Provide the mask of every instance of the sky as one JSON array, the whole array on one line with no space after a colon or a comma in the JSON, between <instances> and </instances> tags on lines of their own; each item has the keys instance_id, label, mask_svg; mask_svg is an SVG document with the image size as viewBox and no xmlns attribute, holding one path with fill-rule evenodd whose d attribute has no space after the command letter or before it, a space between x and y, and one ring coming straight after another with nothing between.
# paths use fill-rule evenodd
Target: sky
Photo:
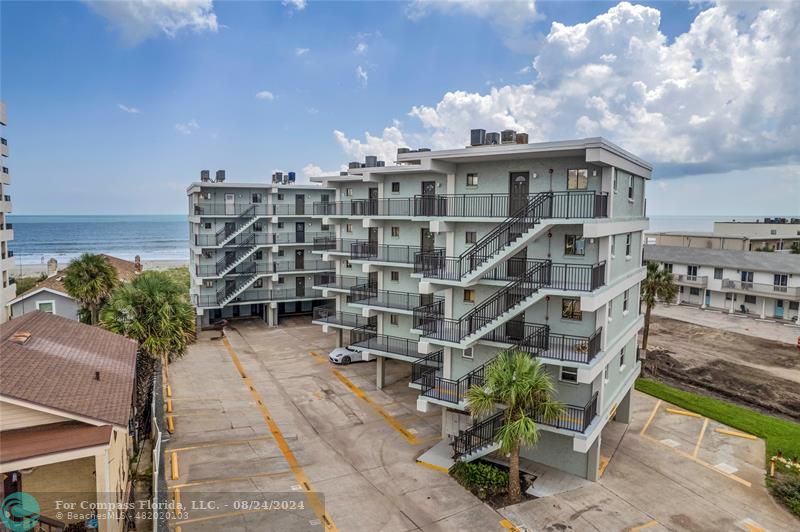
<instances>
[{"instance_id":1,"label":"sky","mask_svg":"<svg viewBox=\"0 0 800 532\"><path fill-rule=\"evenodd\" d=\"M152 0L148 1L0 2L0 89L7 106L11 193L15 214L161 214L186 212L185 186L198 179L200 169L226 169L229 181L266 181L274 170L297 171L301 181L315 175L338 172L347 162L372 154L391 162L398 146L442 148L465 146L470 128L525 130L533 141L603 136L651 162L655 168L647 192L649 215L800 215L800 41L797 37L800 2L776 1L659 2L432 0L393 2Z\"/></svg>"}]
</instances>

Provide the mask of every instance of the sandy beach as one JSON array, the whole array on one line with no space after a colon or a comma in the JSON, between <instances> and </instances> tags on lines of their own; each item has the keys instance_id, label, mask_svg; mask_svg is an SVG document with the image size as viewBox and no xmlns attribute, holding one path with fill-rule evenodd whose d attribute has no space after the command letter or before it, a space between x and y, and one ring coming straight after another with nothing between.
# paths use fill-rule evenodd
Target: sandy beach
<instances>
[{"instance_id":1,"label":"sandy beach","mask_svg":"<svg viewBox=\"0 0 800 532\"><path fill-rule=\"evenodd\" d=\"M36 276L47 272L47 264L16 264L12 272L15 277L27 277ZM188 260L142 260L144 270L161 270L184 266L188 266ZM58 263L58 269L65 269L68 263Z\"/></svg>"}]
</instances>

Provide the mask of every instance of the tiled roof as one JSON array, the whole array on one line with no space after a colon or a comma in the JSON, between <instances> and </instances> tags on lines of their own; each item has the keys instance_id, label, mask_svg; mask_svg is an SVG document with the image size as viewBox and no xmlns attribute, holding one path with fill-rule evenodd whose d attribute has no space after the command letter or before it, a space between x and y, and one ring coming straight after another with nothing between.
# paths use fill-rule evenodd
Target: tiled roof
<instances>
[{"instance_id":1,"label":"tiled roof","mask_svg":"<svg viewBox=\"0 0 800 532\"><path fill-rule=\"evenodd\" d=\"M59 270L57 273L39 282L28 290L19 295L14 299L19 299L45 288L67 294L63 281L66 270ZM129 282L135 278L138 274L136 270L134 262L129 261L108 255L100 254L105 257L116 270L119 280L123 282Z\"/></svg>"},{"instance_id":2,"label":"tiled roof","mask_svg":"<svg viewBox=\"0 0 800 532\"><path fill-rule=\"evenodd\" d=\"M800 274L800 255L783 252L764 252L693 248L680 246L646 245L643 248L643 255L645 260L667 263L688 264L738 269L748 271L758 271L774 273Z\"/></svg>"},{"instance_id":3,"label":"tiled roof","mask_svg":"<svg viewBox=\"0 0 800 532\"><path fill-rule=\"evenodd\" d=\"M94 426L76 422L64 422L2 432L2 446L0 446L0 462L5 463L62 452L70 451L108 444L112 430L111 425Z\"/></svg>"},{"instance_id":4,"label":"tiled roof","mask_svg":"<svg viewBox=\"0 0 800 532\"><path fill-rule=\"evenodd\" d=\"M73 414L122 426L128 426L135 378L137 346L135 341L93 326L89 326L70 319L34 310L0 325L0 394L6 396ZM23 343L11 339L26 336L20 333L31 333ZM99 381L95 376L99 371Z\"/></svg>"}]
</instances>

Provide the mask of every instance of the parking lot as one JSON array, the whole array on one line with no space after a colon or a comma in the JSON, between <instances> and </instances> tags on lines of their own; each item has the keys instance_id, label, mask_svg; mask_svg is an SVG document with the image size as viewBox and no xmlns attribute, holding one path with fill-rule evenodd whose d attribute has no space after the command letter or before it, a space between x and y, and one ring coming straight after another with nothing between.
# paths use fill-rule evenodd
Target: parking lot
<instances>
[{"instance_id":1,"label":"parking lot","mask_svg":"<svg viewBox=\"0 0 800 532\"><path fill-rule=\"evenodd\" d=\"M318 327L300 319L271 329L259 322L237 322L224 340L211 340L219 333L203 333L188 355L170 366L170 380L174 432L165 449L170 495L189 507L185 519L170 524L184 532L200 530L400 530L502 530L510 524L534 530L792 530L798 523L768 497L762 481L764 442L717 431L727 428L695 416L670 412L671 406L637 393L631 427L612 423L603 435L603 475L600 482L558 495L529 501L497 512L460 487L445 472L416 463L414 459L440 439L440 412L416 412L416 391L408 387L409 365L389 361L383 390L375 389L375 362L332 367L325 356L334 345L334 334L323 335ZM277 505L256 507L255 501L275 501ZM198 502L216 500L216 507Z\"/></svg>"}]
</instances>

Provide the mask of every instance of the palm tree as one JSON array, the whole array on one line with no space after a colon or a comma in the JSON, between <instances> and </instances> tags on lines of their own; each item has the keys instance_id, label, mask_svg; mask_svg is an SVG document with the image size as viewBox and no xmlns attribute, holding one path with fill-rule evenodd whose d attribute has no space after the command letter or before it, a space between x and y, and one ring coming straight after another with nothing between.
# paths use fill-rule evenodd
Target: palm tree
<instances>
[{"instance_id":1,"label":"palm tree","mask_svg":"<svg viewBox=\"0 0 800 532\"><path fill-rule=\"evenodd\" d=\"M540 438L536 419L542 419L549 422L558 418L564 411L563 405L554 400L555 386L552 378L539 361L520 351L507 351L502 353L486 368L485 379L482 386L474 386L467 391L466 397L472 416L480 418L495 413L498 404L505 407L504 421L495 438L502 451L510 455L508 494L512 503L521 500L519 465L519 457L521 446L535 446Z\"/></svg>"},{"instance_id":2,"label":"palm tree","mask_svg":"<svg viewBox=\"0 0 800 532\"><path fill-rule=\"evenodd\" d=\"M650 261L647 265L647 272L645 280L641 284L641 300L646 306L642 344L642 355L646 356L649 333L651 314L652 309L658 300L667 301L672 301L676 297L678 290L678 286L674 283L672 274L664 269L661 269L658 263Z\"/></svg>"},{"instance_id":3,"label":"palm tree","mask_svg":"<svg viewBox=\"0 0 800 532\"><path fill-rule=\"evenodd\" d=\"M90 324L94 325L98 323L98 313L103 303L107 300L118 283L117 271L103 255L86 253L71 262L65 270L64 279L64 286L68 294L78 301L82 308L88 310Z\"/></svg>"}]
</instances>

